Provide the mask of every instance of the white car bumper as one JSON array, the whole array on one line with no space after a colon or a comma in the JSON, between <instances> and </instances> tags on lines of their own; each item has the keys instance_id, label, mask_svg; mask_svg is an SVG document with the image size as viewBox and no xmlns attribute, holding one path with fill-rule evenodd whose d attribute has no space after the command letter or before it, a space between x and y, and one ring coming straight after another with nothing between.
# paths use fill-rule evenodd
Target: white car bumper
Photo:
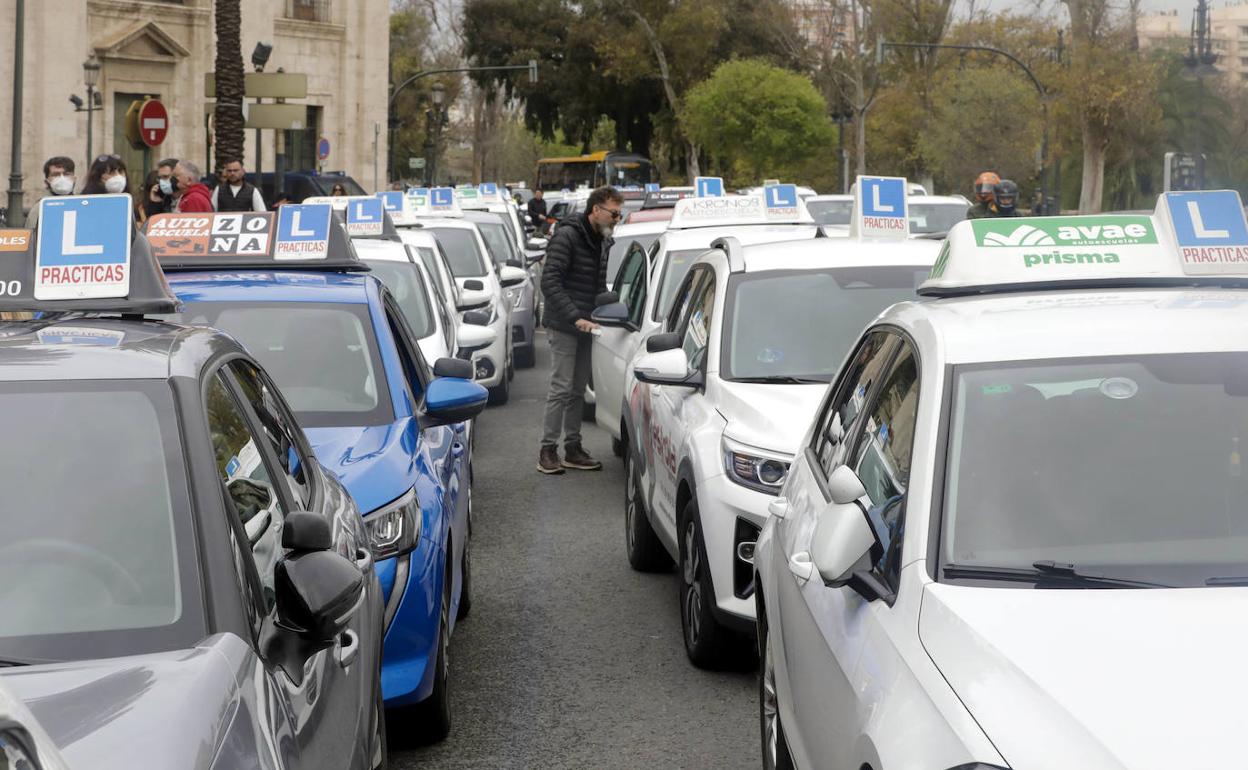
<instances>
[{"instance_id":1,"label":"white car bumper","mask_svg":"<svg viewBox=\"0 0 1248 770\"><path fill-rule=\"evenodd\" d=\"M741 625L751 625L755 618L755 599L753 593L753 565L737 558L738 542L755 541L768 515L768 504L776 497L749 489L732 481L725 473L698 482L697 490L703 537L715 592L716 605L722 620Z\"/></svg>"}]
</instances>

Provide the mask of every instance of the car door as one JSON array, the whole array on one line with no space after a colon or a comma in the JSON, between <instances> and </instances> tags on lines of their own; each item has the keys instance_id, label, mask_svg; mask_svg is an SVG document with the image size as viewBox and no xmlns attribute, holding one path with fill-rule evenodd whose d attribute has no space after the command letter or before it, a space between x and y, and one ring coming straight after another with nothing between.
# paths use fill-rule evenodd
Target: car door
<instances>
[{"instance_id":1,"label":"car door","mask_svg":"<svg viewBox=\"0 0 1248 770\"><path fill-rule=\"evenodd\" d=\"M670 385L662 386L650 385L653 424L651 433L654 480L650 508L660 525L675 537L677 518L681 512L676 509L677 477L682 444L692 426L700 423L704 398L701 389ZM679 334L689 371L705 371L713 323L715 323L716 279L713 268L707 265L696 265L687 277L688 294L682 297L679 293L665 330Z\"/></svg>"},{"instance_id":2,"label":"car door","mask_svg":"<svg viewBox=\"0 0 1248 770\"><path fill-rule=\"evenodd\" d=\"M881 614L892 611L889 603L869 602L849 587L828 588L816 574L808 580L800 576L801 565L809 563L810 544L817 520L832 502L824 493L830 472L845 464L857 471L868 492L860 501L884 545L871 568L894 592L898 589L905 503L919 387L917 358L910 342L891 332L878 330L866 336L840 379L822 416L812 449L804 455L799 477L795 479L789 513L780 523L780 546L785 558L798 567L779 579L784 653L797 729L791 739L798 761L836 767L850 767L856 741L874 710L869 700L879 694L873 683L888 679L901 663L889 646L869 643L882 638Z\"/></svg>"},{"instance_id":3,"label":"car door","mask_svg":"<svg viewBox=\"0 0 1248 770\"><path fill-rule=\"evenodd\" d=\"M639 243L633 242L620 266L613 284L620 299L629 309L628 325L623 327L603 327L593 341L592 350L593 381L596 395L596 422L613 436L620 427L623 390L626 379L625 369L637 350L641 336L641 320L644 314L647 292L647 259L644 250Z\"/></svg>"},{"instance_id":4,"label":"car door","mask_svg":"<svg viewBox=\"0 0 1248 770\"><path fill-rule=\"evenodd\" d=\"M294 446L296 460L278 461L260 418L255 413L230 365L219 368L207 378L204 396L210 439L229 514L239 517L246 542L239 543L234 557L254 615L252 646L258 652L250 679L262 692L256 697L264 703L274 736L290 732L300 755L318 767L361 767L372 722L372 703L365 698L377 666L360 659L362 624L371 620L360 609L335 644L308 657L301 672L288 672L265 657L261 648L261 632L275 613L276 563L282 557L281 536L283 518L299 504L291 490L306 483L310 457Z\"/></svg>"}]
</instances>

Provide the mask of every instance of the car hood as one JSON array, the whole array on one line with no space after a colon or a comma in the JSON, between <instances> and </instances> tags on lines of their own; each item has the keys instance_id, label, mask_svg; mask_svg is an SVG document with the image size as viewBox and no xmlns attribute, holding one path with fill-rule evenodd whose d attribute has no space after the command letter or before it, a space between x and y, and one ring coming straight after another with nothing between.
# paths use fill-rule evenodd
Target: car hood
<instances>
[{"instance_id":1,"label":"car hood","mask_svg":"<svg viewBox=\"0 0 1248 770\"><path fill-rule=\"evenodd\" d=\"M720 381L719 411L727 423L725 435L729 438L754 447L794 455L828 386L824 384L769 384Z\"/></svg>"},{"instance_id":2,"label":"car hood","mask_svg":"<svg viewBox=\"0 0 1248 770\"><path fill-rule=\"evenodd\" d=\"M415 421L410 417L391 424L365 427L327 427L304 429L318 459L348 490L362 514L366 514L402 496L411 488L415 472L418 437Z\"/></svg>"},{"instance_id":3,"label":"car hood","mask_svg":"<svg viewBox=\"0 0 1248 770\"><path fill-rule=\"evenodd\" d=\"M922 601L919 630L924 649L1013 770L1068 770L1072 768L1168 770L1178 767L1210 768L1234 765L1243 754L1248 717L1241 700L1248 687L1248 659L1242 654L1248 638L1248 588L1045 590L971 587L929 583Z\"/></svg>"},{"instance_id":4,"label":"car hood","mask_svg":"<svg viewBox=\"0 0 1248 770\"><path fill-rule=\"evenodd\" d=\"M194 648L177 652L5 669L0 678L31 710L71 767L101 770L144 768L208 769L233 727L253 733L252 717L240 712L239 686L245 645L238 637L223 634L211 637Z\"/></svg>"}]
</instances>

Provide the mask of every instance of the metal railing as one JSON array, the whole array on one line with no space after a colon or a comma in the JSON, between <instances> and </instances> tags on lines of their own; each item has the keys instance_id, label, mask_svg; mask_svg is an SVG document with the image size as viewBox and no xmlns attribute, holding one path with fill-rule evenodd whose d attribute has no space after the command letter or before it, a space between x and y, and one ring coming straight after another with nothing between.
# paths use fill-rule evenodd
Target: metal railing
<instances>
[{"instance_id":1,"label":"metal railing","mask_svg":"<svg viewBox=\"0 0 1248 770\"><path fill-rule=\"evenodd\" d=\"M321 22L332 22L332 7L331 0L285 0L285 17L304 21Z\"/></svg>"}]
</instances>

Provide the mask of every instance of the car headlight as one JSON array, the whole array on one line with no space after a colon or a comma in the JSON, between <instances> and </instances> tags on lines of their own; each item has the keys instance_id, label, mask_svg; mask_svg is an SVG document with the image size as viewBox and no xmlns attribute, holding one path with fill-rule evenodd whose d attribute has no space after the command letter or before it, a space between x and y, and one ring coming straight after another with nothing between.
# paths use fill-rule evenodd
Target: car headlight
<instances>
[{"instance_id":1,"label":"car headlight","mask_svg":"<svg viewBox=\"0 0 1248 770\"><path fill-rule=\"evenodd\" d=\"M400 498L365 515L363 520L368 532L375 562L401 555L412 550L418 542L422 526L422 517L414 488Z\"/></svg>"},{"instance_id":2,"label":"car headlight","mask_svg":"<svg viewBox=\"0 0 1248 770\"><path fill-rule=\"evenodd\" d=\"M742 445L725 438L723 442L724 460L727 474L735 482L750 489L772 495L777 494L787 478L791 463L791 458L781 454Z\"/></svg>"}]
</instances>

